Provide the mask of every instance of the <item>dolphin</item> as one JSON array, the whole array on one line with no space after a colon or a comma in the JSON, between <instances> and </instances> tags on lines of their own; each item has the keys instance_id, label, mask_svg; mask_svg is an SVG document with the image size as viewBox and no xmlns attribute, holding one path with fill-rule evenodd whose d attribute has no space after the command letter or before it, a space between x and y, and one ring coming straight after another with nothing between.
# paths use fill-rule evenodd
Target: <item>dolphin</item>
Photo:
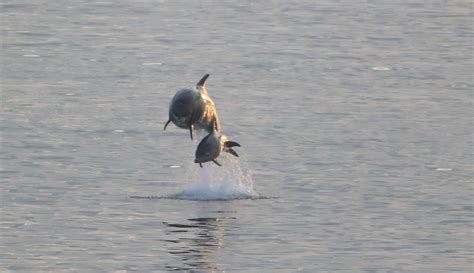
<instances>
[{"instance_id":1,"label":"dolphin","mask_svg":"<svg viewBox=\"0 0 474 273\"><path fill-rule=\"evenodd\" d=\"M210 74L205 74L194 88L185 88L178 91L176 93L172 99L169 108L169 118L164 127L164 131L169 123L173 122L178 128L189 129L191 138L192 139L195 131L199 129L204 129L210 133L215 130L220 133L220 123L214 103L208 94L205 83Z\"/></svg>"},{"instance_id":2,"label":"dolphin","mask_svg":"<svg viewBox=\"0 0 474 273\"><path fill-rule=\"evenodd\" d=\"M215 130L210 133L205 137L204 137L198 145L197 149L195 153L195 158L194 162L199 164L202 169L202 163L212 161L219 166L221 165L216 159L220 154L223 151L227 152L237 157L239 156L231 147L240 147L240 144L234 141L229 141L227 137L220 133Z\"/></svg>"}]
</instances>

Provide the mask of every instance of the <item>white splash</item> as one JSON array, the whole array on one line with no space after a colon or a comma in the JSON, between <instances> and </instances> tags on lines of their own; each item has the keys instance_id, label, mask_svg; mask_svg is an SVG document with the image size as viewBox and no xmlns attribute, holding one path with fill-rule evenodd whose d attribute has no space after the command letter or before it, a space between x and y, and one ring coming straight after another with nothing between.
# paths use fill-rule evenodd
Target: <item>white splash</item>
<instances>
[{"instance_id":1,"label":"white splash","mask_svg":"<svg viewBox=\"0 0 474 273\"><path fill-rule=\"evenodd\" d=\"M201 200L220 200L243 199L248 199L257 198L258 194L253 189L253 183L248 169L242 169L237 158L233 158L229 155L220 155L219 160L223 167L216 166L213 162L204 163L202 169L195 164L193 175L193 181L191 185L173 197L180 199Z\"/></svg>"},{"instance_id":2,"label":"white splash","mask_svg":"<svg viewBox=\"0 0 474 273\"><path fill-rule=\"evenodd\" d=\"M245 156L235 157L227 153L223 152L217 159L223 166L218 166L212 162L207 162L202 164L203 168L200 168L198 164L193 163L193 166L190 166L191 185L182 191L173 196L179 199L202 200L218 200L247 199L258 198L259 196L253 189L253 183L249 168L245 166ZM198 136L198 143L204 137L201 132ZM237 152L242 155L241 150Z\"/></svg>"}]
</instances>

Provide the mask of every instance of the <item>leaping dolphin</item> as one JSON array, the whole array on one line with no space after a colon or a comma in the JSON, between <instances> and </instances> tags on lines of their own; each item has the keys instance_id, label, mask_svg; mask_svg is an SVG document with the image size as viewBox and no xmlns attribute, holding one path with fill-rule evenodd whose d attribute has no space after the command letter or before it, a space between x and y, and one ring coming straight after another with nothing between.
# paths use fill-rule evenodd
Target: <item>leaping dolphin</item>
<instances>
[{"instance_id":1,"label":"leaping dolphin","mask_svg":"<svg viewBox=\"0 0 474 273\"><path fill-rule=\"evenodd\" d=\"M195 158L194 162L199 164L202 168L202 163L212 161L219 166L221 165L216 159L220 154L223 151L227 152L237 157L239 156L231 147L240 147L240 144L234 141L229 141L226 135L221 134L215 130L202 139L198 146L195 154Z\"/></svg>"},{"instance_id":2,"label":"leaping dolphin","mask_svg":"<svg viewBox=\"0 0 474 273\"><path fill-rule=\"evenodd\" d=\"M214 103L208 94L205 83L210 74L205 74L202 78L196 85L194 88L185 88L178 91L177 92L172 99L169 108L169 118L164 127L165 131L167 126L172 121L178 128L189 129L191 138L193 140L193 133L199 129L204 129L211 133L215 130L220 133L220 123Z\"/></svg>"}]
</instances>

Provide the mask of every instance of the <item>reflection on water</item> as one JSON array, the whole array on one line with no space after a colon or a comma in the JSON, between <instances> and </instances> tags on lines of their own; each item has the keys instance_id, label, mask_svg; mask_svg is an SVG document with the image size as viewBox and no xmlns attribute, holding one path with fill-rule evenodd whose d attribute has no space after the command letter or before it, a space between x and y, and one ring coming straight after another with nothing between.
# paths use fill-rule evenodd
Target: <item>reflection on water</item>
<instances>
[{"instance_id":1,"label":"reflection on water","mask_svg":"<svg viewBox=\"0 0 474 273\"><path fill-rule=\"evenodd\" d=\"M205 198L194 198L180 194L178 193L179 194L174 194L163 196L131 196L128 198L135 199L160 199L181 200L185 200L206 201L222 201L243 200L249 200L270 199L276 199L279 197L263 196L225 196L221 198L203 199Z\"/></svg>"},{"instance_id":2,"label":"reflection on water","mask_svg":"<svg viewBox=\"0 0 474 273\"><path fill-rule=\"evenodd\" d=\"M194 218L188 219L183 223L176 223L162 222L168 227L166 234L169 238L163 241L167 243L169 254L180 258L175 260L181 261L181 264L168 263L165 267L170 270L193 270L197 269L208 270L217 270L216 260L214 259L214 255L219 249L225 245L224 235L225 233L223 222L237 218L233 217L223 217L215 218L211 217L205 218Z\"/></svg>"}]
</instances>

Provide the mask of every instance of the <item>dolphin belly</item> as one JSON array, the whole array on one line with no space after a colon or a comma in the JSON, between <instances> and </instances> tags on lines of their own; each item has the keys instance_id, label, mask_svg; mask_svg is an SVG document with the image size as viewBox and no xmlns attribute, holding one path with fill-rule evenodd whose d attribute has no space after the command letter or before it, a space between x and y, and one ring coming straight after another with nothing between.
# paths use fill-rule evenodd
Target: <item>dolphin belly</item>
<instances>
[{"instance_id":1,"label":"dolphin belly","mask_svg":"<svg viewBox=\"0 0 474 273\"><path fill-rule=\"evenodd\" d=\"M217 113L217 111L213 102L209 97L203 95L204 109L201 116L200 117L196 122L196 128L205 130L209 133L211 133L215 130L215 131L220 132L220 122Z\"/></svg>"}]
</instances>

